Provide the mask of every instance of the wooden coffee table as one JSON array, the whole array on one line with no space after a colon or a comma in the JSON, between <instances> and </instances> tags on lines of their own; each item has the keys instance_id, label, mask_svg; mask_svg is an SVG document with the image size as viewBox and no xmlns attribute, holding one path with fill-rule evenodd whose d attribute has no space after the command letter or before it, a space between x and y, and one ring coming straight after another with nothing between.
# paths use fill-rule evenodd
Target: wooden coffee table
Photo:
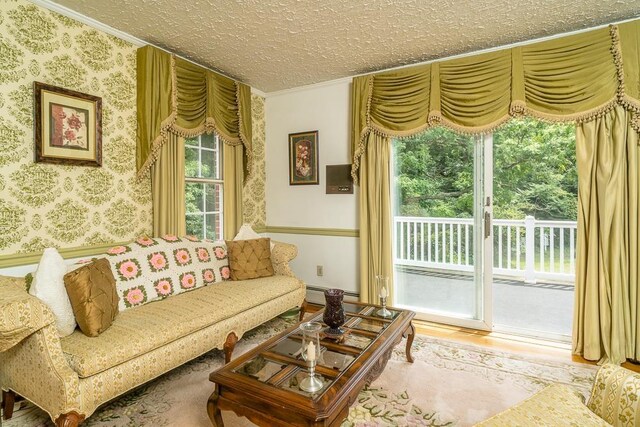
<instances>
[{"instance_id":1,"label":"wooden coffee table","mask_svg":"<svg viewBox=\"0 0 640 427\"><path fill-rule=\"evenodd\" d=\"M325 385L320 391L312 394L300 390L298 384L307 374L306 362L300 358L301 334L297 324L210 374L210 381L215 382L215 388L208 402L208 414L214 426L224 426L220 410L230 410L260 426L339 426L348 415L349 408L362 388L377 378L383 370L392 353L394 347L406 336L406 358L412 363L411 346L416 332L412 322L415 312L391 308L394 317L387 319L376 316L377 306L355 303L344 303L347 320L343 328L347 331L339 341L322 337L322 360L316 367L316 375L320 374ZM322 322L323 311L306 320Z\"/></svg>"}]
</instances>

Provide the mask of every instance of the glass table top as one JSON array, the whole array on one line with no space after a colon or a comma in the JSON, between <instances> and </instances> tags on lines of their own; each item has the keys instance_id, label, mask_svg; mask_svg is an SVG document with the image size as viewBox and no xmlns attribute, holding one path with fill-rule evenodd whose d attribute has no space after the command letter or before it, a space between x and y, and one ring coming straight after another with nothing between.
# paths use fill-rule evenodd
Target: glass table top
<instances>
[{"instance_id":1,"label":"glass table top","mask_svg":"<svg viewBox=\"0 0 640 427\"><path fill-rule=\"evenodd\" d=\"M269 349L269 351L290 357L294 359L300 359L301 349L301 341L291 337L287 337Z\"/></svg>"},{"instance_id":2,"label":"glass table top","mask_svg":"<svg viewBox=\"0 0 640 427\"><path fill-rule=\"evenodd\" d=\"M362 318L357 318L349 323L348 326L353 329L375 332L377 333L381 331L388 326L388 323L381 320Z\"/></svg>"},{"instance_id":3,"label":"glass table top","mask_svg":"<svg viewBox=\"0 0 640 427\"><path fill-rule=\"evenodd\" d=\"M236 368L235 372L243 374L262 382L266 382L283 369L287 367L287 364L279 363L265 359L261 354Z\"/></svg>"},{"instance_id":4,"label":"glass table top","mask_svg":"<svg viewBox=\"0 0 640 427\"><path fill-rule=\"evenodd\" d=\"M255 356L234 368L233 372L253 379L268 385L314 398L320 395L355 362L362 353L375 342L378 336L403 312L392 309L389 317L383 318L376 313L380 308L352 303L343 303L347 320L343 327L345 334L338 338L327 336L320 331L320 347L316 368L316 376L322 379L324 386L318 392L308 393L299 388L300 381L309 375L307 362L302 359L302 334L299 328L289 331L289 333L263 349ZM322 323L322 311L310 320ZM323 330L327 327L323 323Z\"/></svg>"},{"instance_id":5,"label":"glass table top","mask_svg":"<svg viewBox=\"0 0 640 427\"><path fill-rule=\"evenodd\" d=\"M345 302L344 304L343 302L343 306L345 313L353 313L357 314L363 312L361 311L366 310L370 308L371 307L361 306L356 304L350 303Z\"/></svg>"}]
</instances>

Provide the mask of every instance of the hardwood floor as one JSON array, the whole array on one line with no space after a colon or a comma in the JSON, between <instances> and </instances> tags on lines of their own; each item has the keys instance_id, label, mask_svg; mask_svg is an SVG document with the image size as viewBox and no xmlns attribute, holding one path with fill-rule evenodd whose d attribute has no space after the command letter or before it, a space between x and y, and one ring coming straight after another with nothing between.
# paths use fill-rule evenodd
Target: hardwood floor
<instances>
[{"instance_id":1,"label":"hardwood floor","mask_svg":"<svg viewBox=\"0 0 640 427\"><path fill-rule=\"evenodd\" d=\"M597 361L590 361L572 354L570 344L566 344L494 332L489 332L414 320L418 334L441 338L483 346L499 350L509 351L522 354L555 358L561 360L596 365ZM626 362L622 366L633 371L640 372L640 365Z\"/></svg>"},{"instance_id":2,"label":"hardwood floor","mask_svg":"<svg viewBox=\"0 0 640 427\"><path fill-rule=\"evenodd\" d=\"M413 319L417 334L446 339L483 346L499 350L509 351L534 356L552 357L561 360L596 365L597 363L572 354L570 344L566 344L494 332L490 332L422 321ZM621 366L636 372L640 372L640 365L627 362ZM315 312L323 307L315 304L309 304L306 312Z\"/></svg>"}]
</instances>

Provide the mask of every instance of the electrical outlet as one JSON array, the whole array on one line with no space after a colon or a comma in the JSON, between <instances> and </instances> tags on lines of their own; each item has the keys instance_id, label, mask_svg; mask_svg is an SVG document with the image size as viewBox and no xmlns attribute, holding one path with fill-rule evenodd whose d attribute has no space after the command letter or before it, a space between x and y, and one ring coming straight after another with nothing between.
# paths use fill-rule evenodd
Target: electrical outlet
<instances>
[{"instance_id":1,"label":"electrical outlet","mask_svg":"<svg viewBox=\"0 0 640 427\"><path fill-rule=\"evenodd\" d=\"M321 265L317 265L317 276L323 276L323 266Z\"/></svg>"}]
</instances>

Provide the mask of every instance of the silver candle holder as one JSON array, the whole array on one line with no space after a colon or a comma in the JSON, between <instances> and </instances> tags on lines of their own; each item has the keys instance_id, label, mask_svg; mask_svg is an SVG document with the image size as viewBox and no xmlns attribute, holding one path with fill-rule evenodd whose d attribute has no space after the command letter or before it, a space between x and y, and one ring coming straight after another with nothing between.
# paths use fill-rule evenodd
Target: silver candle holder
<instances>
[{"instance_id":1,"label":"silver candle holder","mask_svg":"<svg viewBox=\"0 0 640 427\"><path fill-rule=\"evenodd\" d=\"M383 307L375 312L377 316L385 318L389 318L393 316L393 313L386 308L387 301L389 289L389 278L385 276L379 275L376 277L377 287L379 295L380 301L380 305Z\"/></svg>"},{"instance_id":2,"label":"silver candle holder","mask_svg":"<svg viewBox=\"0 0 640 427\"><path fill-rule=\"evenodd\" d=\"M387 298L388 297L380 297L380 304L382 307L381 309L377 310L376 314L381 317L385 318L389 318L393 316L393 313L386 308Z\"/></svg>"},{"instance_id":3,"label":"silver candle holder","mask_svg":"<svg viewBox=\"0 0 640 427\"><path fill-rule=\"evenodd\" d=\"M313 393L321 390L324 385L322 379L317 376L315 372L316 360L307 361L309 368L309 376L306 377L300 382L299 387L302 390L306 392Z\"/></svg>"}]
</instances>

